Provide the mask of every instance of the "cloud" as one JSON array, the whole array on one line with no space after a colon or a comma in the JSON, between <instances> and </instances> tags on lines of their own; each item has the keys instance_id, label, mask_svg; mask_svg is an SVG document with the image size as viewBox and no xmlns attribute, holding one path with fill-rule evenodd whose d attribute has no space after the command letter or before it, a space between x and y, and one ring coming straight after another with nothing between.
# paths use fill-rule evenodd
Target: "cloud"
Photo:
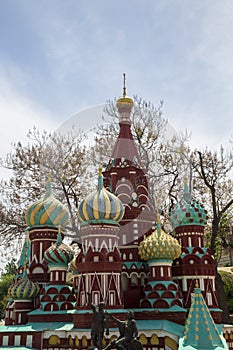
<instances>
[{"instance_id":1,"label":"cloud","mask_svg":"<svg viewBox=\"0 0 233 350\"><path fill-rule=\"evenodd\" d=\"M17 72L16 76L10 73L12 64L7 63L7 79L3 83L10 82L10 95L25 104L23 98L35 113L48 114L47 118L54 118L61 124L64 119L87 107L106 102L107 99L117 97L122 93L122 73L127 72L127 93L131 95L136 94L151 101L156 105L161 98L165 100L165 115L176 130L185 126L195 134L203 134L219 140L219 129L226 139L232 124L233 105L232 98L233 49L231 44L233 35L233 4L231 0L182 1L148 1L146 6L140 1L135 1L133 7L130 2L120 1L116 3L100 1L96 4L90 1L70 1L69 3L61 1L51 2L45 1L35 2L25 1L15 5L11 11L12 22L17 23L17 28L12 31L5 54L5 62L14 61L14 67ZM17 41L19 32L20 45L15 45ZM3 27L2 33L7 32Z\"/></svg>"},{"instance_id":2,"label":"cloud","mask_svg":"<svg viewBox=\"0 0 233 350\"><path fill-rule=\"evenodd\" d=\"M0 104L1 126L0 130L1 148L0 156L3 157L12 149L11 144L18 141L26 142L27 140L26 136L29 129L35 126L41 129L52 130L57 126L54 122L54 116L30 99L22 94L20 92L16 87L17 85L16 81L21 78L23 81L23 73L11 64L11 78L6 72L3 66L0 63L0 73L1 77L0 86Z\"/></svg>"}]
</instances>

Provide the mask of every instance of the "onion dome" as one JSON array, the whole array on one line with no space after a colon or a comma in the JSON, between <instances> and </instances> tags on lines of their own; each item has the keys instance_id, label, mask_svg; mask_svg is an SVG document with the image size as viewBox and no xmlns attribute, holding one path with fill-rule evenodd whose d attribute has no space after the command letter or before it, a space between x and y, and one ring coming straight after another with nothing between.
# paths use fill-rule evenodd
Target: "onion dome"
<instances>
[{"instance_id":1,"label":"onion dome","mask_svg":"<svg viewBox=\"0 0 233 350\"><path fill-rule=\"evenodd\" d=\"M133 100L129 97L126 94L125 77L125 73L123 73L124 81L123 92L123 96L119 98L116 102L116 105L118 109L122 107L128 107L132 108L134 104Z\"/></svg>"},{"instance_id":2,"label":"onion dome","mask_svg":"<svg viewBox=\"0 0 233 350\"><path fill-rule=\"evenodd\" d=\"M46 185L46 191L45 195L34 203L29 206L26 212L25 217L26 223L29 227L40 226L64 226L68 221L69 217L69 213L66 207L57 199L54 196L51 189L51 184L49 180Z\"/></svg>"},{"instance_id":3,"label":"onion dome","mask_svg":"<svg viewBox=\"0 0 233 350\"><path fill-rule=\"evenodd\" d=\"M191 196L190 192L188 187L187 180L185 180L183 197L182 198L180 202L176 205L175 209L170 212L170 219L172 224L175 228L178 227L192 225L205 226L207 222L208 216L207 217L207 212L202 204L201 204Z\"/></svg>"},{"instance_id":4,"label":"onion dome","mask_svg":"<svg viewBox=\"0 0 233 350\"><path fill-rule=\"evenodd\" d=\"M102 169L100 167L99 171L97 191L95 191L90 194L84 199L80 203L78 210L78 215L82 225L93 224L101 224L105 223L119 226L119 222L122 218L124 214L124 207L122 203L115 195L104 188L103 183Z\"/></svg>"},{"instance_id":5,"label":"onion dome","mask_svg":"<svg viewBox=\"0 0 233 350\"><path fill-rule=\"evenodd\" d=\"M60 230L60 228L57 236L57 240L55 244L53 244L45 251L44 256L45 261L47 262L49 266L57 266L61 267L63 266L67 267L69 263L73 258L73 250L69 247L66 244L62 243L62 238Z\"/></svg>"},{"instance_id":6,"label":"onion dome","mask_svg":"<svg viewBox=\"0 0 233 350\"><path fill-rule=\"evenodd\" d=\"M30 300L34 298L39 292L39 288L40 289L38 284L33 282L28 278L26 273L26 269L25 268L23 276L19 278L19 280L9 287L8 294L9 292L9 296L15 300Z\"/></svg>"},{"instance_id":7,"label":"onion dome","mask_svg":"<svg viewBox=\"0 0 233 350\"><path fill-rule=\"evenodd\" d=\"M139 246L139 254L143 260L168 260L172 261L180 256L181 252L181 246L175 238L161 230L161 225L158 219L157 229L150 235L141 242Z\"/></svg>"}]
</instances>

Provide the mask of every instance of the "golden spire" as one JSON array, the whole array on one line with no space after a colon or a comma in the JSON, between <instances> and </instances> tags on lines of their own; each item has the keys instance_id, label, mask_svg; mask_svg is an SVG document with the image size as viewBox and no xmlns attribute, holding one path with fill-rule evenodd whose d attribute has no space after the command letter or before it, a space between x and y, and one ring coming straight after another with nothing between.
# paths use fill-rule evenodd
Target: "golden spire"
<instances>
[{"instance_id":1,"label":"golden spire","mask_svg":"<svg viewBox=\"0 0 233 350\"><path fill-rule=\"evenodd\" d=\"M125 99L126 95L126 75L127 74L123 73L123 96Z\"/></svg>"},{"instance_id":2,"label":"golden spire","mask_svg":"<svg viewBox=\"0 0 233 350\"><path fill-rule=\"evenodd\" d=\"M161 225L161 221L160 214L157 214L157 224Z\"/></svg>"},{"instance_id":3,"label":"golden spire","mask_svg":"<svg viewBox=\"0 0 233 350\"><path fill-rule=\"evenodd\" d=\"M117 107L119 108L121 106L125 106L123 107L127 106L131 109L133 107L133 103L134 104L132 99L126 95L126 75L127 74L123 73L123 96L118 99L116 103Z\"/></svg>"}]
</instances>

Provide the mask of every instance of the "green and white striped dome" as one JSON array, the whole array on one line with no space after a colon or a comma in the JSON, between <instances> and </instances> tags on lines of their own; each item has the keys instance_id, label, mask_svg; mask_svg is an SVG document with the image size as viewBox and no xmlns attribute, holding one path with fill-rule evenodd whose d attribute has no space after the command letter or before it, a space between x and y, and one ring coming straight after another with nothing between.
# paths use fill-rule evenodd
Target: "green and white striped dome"
<instances>
[{"instance_id":1,"label":"green and white striped dome","mask_svg":"<svg viewBox=\"0 0 233 350\"><path fill-rule=\"evenodd\" d=\"M40 226L53 226L57 227L60 226L64 226L68 222L69 218L69 213L66 207L57 199L54 196L51 189L51 184L48 180L46 187L46 191L45 195L34 203L29 206L25 214L26 223L29 227Z\"/></svg>"},{"instance_id":2,"label":"green and white striped dome","mask_svg":"<svg viewBox=\"0 0 233 350\"><path fill-rule=\"evenodd\" d=\"M16 282L9 287L8 293L11 298L15 300L30 300L34 298L39 292L39 288L40 289L38 284L33 282L27 277L26 272L24 272L23 276Z\"/></svg>"}]
</instances>

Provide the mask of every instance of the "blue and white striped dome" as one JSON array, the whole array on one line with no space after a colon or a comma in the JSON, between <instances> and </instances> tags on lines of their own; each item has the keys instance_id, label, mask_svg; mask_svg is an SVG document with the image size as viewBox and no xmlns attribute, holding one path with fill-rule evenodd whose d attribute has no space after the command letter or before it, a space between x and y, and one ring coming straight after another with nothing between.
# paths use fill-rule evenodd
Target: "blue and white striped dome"
<instances>
[{"instance_id":1,"label":"blue and white striped dome","mask_svg":"<svg viewBox=\"0 0 233 350\"><path fill-rule=\"evenodd\" d=\"M98 184L97 190L88 195L85 199L82 200L79 206L78 211L79 218L81 222L81 225L107 223L105 224L119 225L118 223L122 218L124 214L124 207L122 203L115 195L104 188L103 183L102 169L99 169Z\"/></svg>"}]
</instances>

